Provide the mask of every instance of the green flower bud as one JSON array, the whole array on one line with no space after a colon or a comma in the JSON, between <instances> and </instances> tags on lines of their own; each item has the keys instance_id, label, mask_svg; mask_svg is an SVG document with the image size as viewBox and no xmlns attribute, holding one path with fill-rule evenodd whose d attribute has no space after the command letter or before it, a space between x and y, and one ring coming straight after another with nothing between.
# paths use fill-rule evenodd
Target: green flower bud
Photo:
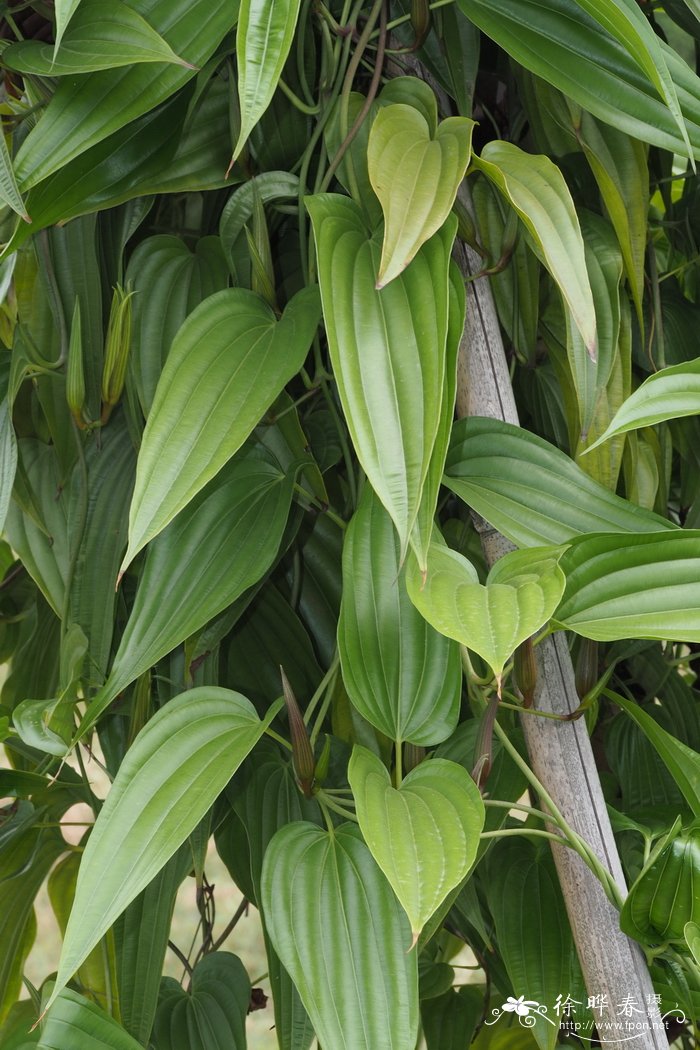
<instances>
[{"instance_id":1,"label":"green flower bud","mask_svg":"<svg viewBox=\"0 0 700 1050\"><path fill-rule=\"evenodd\" d=\"M131 300L133 292L124 289L117 285L114 290L111 307L105 346L105 356L102 380L102 400L103 404L102 423L106 422L114 406L120 398L124 385L131 342Z\"/></svg>"},{"instance_id":2,"label":"green flower bud","mask_svg":"<svg viewBox=\"0 0 700 1050\"><path fill-rule=\"evenodd\" d=\"M85 402L85 385L80 305L78 297L76 298L72 321L66 369L66 398L72 416L80 429L85 429L86 423L83 413Z\"/></svg>"}]
</instances>

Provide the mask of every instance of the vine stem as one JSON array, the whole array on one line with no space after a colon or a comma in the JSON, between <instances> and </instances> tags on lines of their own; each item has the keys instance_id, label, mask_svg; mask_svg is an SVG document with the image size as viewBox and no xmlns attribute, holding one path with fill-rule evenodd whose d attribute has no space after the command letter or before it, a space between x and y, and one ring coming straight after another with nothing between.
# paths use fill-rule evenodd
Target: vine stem
<instances>
[{"instance_id":1,"label":"vine stem","mask_svg":"<svg viewBox=\"0 0 700 1050\"><path fill-rule=\"evenodd\" d=\"M503 829L486 832L482 832L479 837L481 839L493 839L523 835L541 837L551 840L561 845L570 847L571 843L565 838L555 833L546 831L541 829L535 829L524 827L523 828Z\"/></svg>"},{"instance_id":2,"label":"vine stem","mask_svg":"<svg viewBox=\"0 0 700 1050\"><path fill-rule=\"evenodd\" d=\"M505 750L523 773L549 811L549 815L565 836L568 844L575 850L599 880L608 898L619 911L624 903L622 893L612 877L582 838L571 828L549 794L509 739L507 734L496 720L494 724L494 730Z\"/></svg>"},{"instance_id":3,"label":"vine stem","mask_svg":"<svg viewBox=\"0 0 700 1050\"><path fill-rule=\"evenodd\" d=\"M327 687L335 676L339 662L339 655L337 649L328 669L322 679L308 704L304 713L304 722L308 725L315 709L320 699Z\"/></svg>"},{"instance_id":4,"label":"vine stem","mask_svg":"<svg viewBox=\"0 0 700 1050\"><path fill-rule=\"evenodd\" d=\"M322 790L315 796L320 805L322 810L327 809L333 811L347 820L358 823L357 817L355 813L347 809L328 797ZM327 823L329 822L328 814L324 813ZM331 826L328 830L332 830L332 821Z\"/></svg>"}]
</instances>

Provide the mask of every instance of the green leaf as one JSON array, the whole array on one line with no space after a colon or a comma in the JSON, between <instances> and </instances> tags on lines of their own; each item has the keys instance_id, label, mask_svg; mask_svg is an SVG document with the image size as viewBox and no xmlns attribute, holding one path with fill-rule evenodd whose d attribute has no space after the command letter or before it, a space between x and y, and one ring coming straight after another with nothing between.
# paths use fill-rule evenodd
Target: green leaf
<instances>
[{"instance_id":1,"label":"green leaf","mask_svg":"<svg viewBox=\"0 0 700 1050\"><path fill-rule=\"evenodd\" d=\"M444 483L473 509L519 547L566 543L578 535L600 531L626 533L655 532L677 529L672 522L628 502L593 480L564 453L548 442L518 427L494 419L475 417L456 422L445 468Z\"/></svg>"},{"instance_id":2,"label":"green leaf","mask_svg":"<svg viewBox=\"0 0 700 1050\"><path fill-rule=\"evenodd\" d=\"M31 222L25 203L18 187L11 157L5 139L4 131L0 136L0 199L27 222Z\"/></svg>"},{"instance_id":3,"label":"green leaf","mask_svg":"<svg viewBox=\"0 0 700 1050\"><path fill-rule=\"evenodd\" d=\"M305 200L312 219L317 248L322 302L332 364L349 429L360 463L398 530L403 560L417 515L439 427L444 386L449 300L449 257L456 230L456 220L449 220L420 250L409 267L383 290L376 290L379 255L378 235L368 237L359 205L340 195L322 194ZM423 568L426 551L416 552ZM336 293L340 285L346 290L342 297Z\"/></svg>"},{"instance_id":4,"label":"green leaf","mask_svg":"<svg viewBox=\"0 0 700 1050\"><path fill-rule=\"evenodd\" d=\"M303 364L319 320L318 289L307 286L289 302L280 320L261 298L247 289L228 289L211 296L189 315L177 334L160 377L138 457L135 490L130 510L129 545L121 569L176 516L242 445L270 403Z\"/></svg>"},{"instance_id":5,"label":"green leaf","mask_svg":"<svg viewBox=\"0 0 700 1050\"><path fill-rule=\"evenodd\" d=\"M493 182L516 212L530 235L531 245L556 282L589 354L596 359L596 323L594 302L586 268L583 239L572 198L560 169L545 156L528 154L513 144L503 141L492 141L485 146L480 157L473 160L474 166Z\"/></svg>"},{"instance_id":6,"label":"green leaf","mask_svg":"<svg viewBox=\"0 0 700 1050\"><path fill-rule=\"evenodd\" d=\"M558 623L586 637L603 641L631 638L670 639L678 641L700 641L700 590L697 581L700 577L700 531L678 530L671 534L667 532L635 536L597 534L574 540L559 563L566 577L566 590L554 617Z\"/></svg>"},{"instance_id":7,"label":"green leaf","mask_svg":"<svg viewBox=\"0 0 700 1050\"><path fill-rule=\"evenodd\" d=\"M471 1046L475 1030L481 1020L484 1008L484 992L480 986L464 985L458 988L453 988L441 996L430 1000L421 1004L421 1017L427 1050L462 1050L466 1046Z\"/></svg>"},{"instance_id":8,"label":"green leaf","mask_svg":"<svg viewBox=\"0 0 700 1050\"><path fill-rule=\"evenodd\" d=\"M241 124L238 138L231 161L231 167L242 150L252 130L269 105L276 89L292 44L302 0L241 0L240 14L236 40L236 50L238 66L238 91Z\"/></svg>"},{"instance_id":9,"label":"green leaf","mask_svg":"<svg viewBox=\"0 0 700 1050\"><path fill-rule=\"evenodd\" d=\"M470 159L472 133L475 122L464 117L450 117L441 122L434 133L421 113L410 105L396 104L381 109L373 122L369 136L367 160L371 184L382 206L385 224L382 252L376 286L381 289L402 272L420 248L447 220Z\"/></svg>"},{"instance_id":10,"label":"green leaf","mask_svg":"<svg viewBox=\"0 0 700 1050\"><path fill-rule=\"evenodd\" d=\"M355 1050L415 1050L418 1028L418 990L417 953L405 951L410 943L410 926L391 889L356 829L344 825L331 834L304 821L283 827L272 840L265 856L261 886L266 927L279 957L295 982L322 1047L351 1047Z\"/></svg>"},{"instance_id":11,"label":"green leaf","mask_svg":"<svg viewBox=\"0 0 700 1050\"><path fill-rule=\"evenodd\" d=\"M606 695L622 708L642 731L653 746L671 774L675 783L682 793L694 815L700 818L700 754L663 729L657 722L638 705L616 693L606 690Z\"/></svg>"},{"instance_id":12,"label":"green leaf","mask_svg":"<svg viewBox=\"0 0 700 1050\"><path fill-rule=\"evenodd\" d=\"M381 760L366 749L355 745L348 769L348 778L355 800L358 819L363 836L372 854L392 886L410 921L414 946L424 925L448 895L466 876L476 856L485 813L479 790L470 776L461 766L443 759L422 762L408 774L397 789L392 787L389 774Z\"/></svg>"},{"instance_id":13,"label":"green leaf","mask_svg":"<svg viewBox=\"0 0 700 1050\"><path fill-rule=\"evenodd\" d=\"M189 69L172 63L160 65L140 64L65 78L59 85L37 123L24 141L15 159L15 170L19 184L25 188L35 185L116 131L152 110L178 91L211 56L225 35L235 24L238 5L227 0L138 0L132 5L167 42L176 54L182 54L191 65Z\"/></svg>"},{"instance_id":14,"label":"green leaf","mask_svg":"<svg viewBox=\"0 0 700 1050\"><path fill-rule=\"evenodd\" d=\"M663 369L650 376L625 401L614 417L607 429L591 447L591 449L617 435L672 419L700 414L700 357L692 361Z\"/></svg>"},{"instance_id":15,"label":"green leaf","mask_svg":"<svg viewBox=\"0 0 700 1050\"><path fill-rule=\"evenodd\" d=\"M94 947L128 905L145 888L194 829L248 753L253 749L279 708L273 707L262 722L248 700L239 694L216 687L200 687L181 694L163 708L146 724L125 756L110 791L94 825L83 854L72 911L66 932L56 981L49 1006Z\"/></svg>"},{"instance_id":16,"label":"green leaf","mask_svg":"<svg viewBox=\"0 0 700 1050\"><path fill-rule=\"evenodd\" d=\"M237 239L244 233L245 226L252 217L256 192L263 204L282 199L297 198L299 193L299 177L286 171L265 171L247 181L239 188L232 193L223 209L219 223L219 235L232 275L237 276L237 271L233 253L233 249Z\"/></svg>"},{"instance_id":17,"label":"green leaf","mask_svg":"<svg viewBox=\"0 0 700 1050\"><path fill-rule=\"evenodd\" d=\"M215 237L200 238L192 251L180 237L162 234L145 239L132 251L124 281L135 292L133 303L132 340L129 365L144 415L148 418L163 366L175 337L185 319L203 300L228 286L228 272L219 239Z\"/></svg>"},{"instance_id":18,"label":"green leaf","mask_svg":"<svg viewBox=\"0 0 700 1050\"><path fill-rule=\"evenodd\" d=\"M2 531L10 504L17 463L17 443L11 416L11 411L6 397L0 403L0 480L0 531Z\"/></svg>"},{"instance_id":19,"label":"green leaf","mask_svg":"<svg viewBox=\"0 0 700 1050\"><path fill-rule=\"evenodd\" d=\"M357 510L346 532L343 554L343 595L338 627L338 645L344 682L352 703L365 718L390 738L425 745L435 744L451 735L457 723L462 674L458 646L434 630L416 610L409 599L405 587L405 570L401 569L398 538L389 517L368 484L364 490Z\"/></svg>"},{"instance_id":20,"label":"green leaf","mask_svg":"<svg viewBox=\"0 0 700 1050\"><path fill-rule=\"evenodd\" d=\"M56 39L55 44L55 48L58 53L60 47L61 41L70 20L79 6L81 0L55 0Z\"/></svg>"},{"instance_id":21,"label":"green leaf","mask_svg":"<svg viewBox=\"0 0 700 1050\"><path fill-rule=\"evenodd\" d=\"M696 963L700 966L700 925L695 922L690 922L685 925L684 934L686 943Z\"/></svg>"},{"instance_id":22,"label":"green leaf","mask_svg":"<svg viewBox=\"0 0 700 1050\"><path fill-rule=\"evenodd\" d=\"M246 1044L245 1028L251 989L249 977L240 959L229 952L212 952L202 958L193 970L190 989L186 992L178 982L173 982L172 993L163 995L156 1016L153 1035L157 1050L245 1050Z\"/></svg>"},{"instance_id":23,"label":"green leaf","mask_svg":"<svg viewBox=\"0 0 700 1050\"><path fill-rule=\"evenodd\" d=\"M550 0L545 6L538 0L500 0L496 10L491 0L457 0L465 15L523 66L555 86L595 116L632 136L682 154L687 153L687 142L679 130L677 120L626 46L583 10L578 0ZM700 154L700 82L695 74L672 48L658 40L661 53L677 92L688 135L695 155Z\"/></svg>"},{"instance_id":24,"label":"green leaf","mask_svg":"<svg viewBox=\"0 0 700 1050\"><path fill-rule=\"evenodd\" d=\"M189 63L178 57L166 42L137 11L118 0L82 0L80 9L73 19L57 54L53 45L34 40L26 40L13 44L3 52L3 63L22 73L47 77L73 75L145 62L174 63L189 67Z\"/></svg>"},{"instance_id":25,"label":"green leaf","mask_svg":"<svg viewBox=\"0 0 700 1050\"><path fill-rule=\"evenodd\" d=\"M82 736L118 693L239 597L266 573L278 552L291 504L293 479L261 460L240 459L231 462L192 502L149 548L132 612L121 639L108 680L89 705L79 731Z\"/></svg>"},{"instance_id":26,"label":"green leaf","mask_svg":"<svg viewBox=\"0 0 700 1050\"><path fill-rule=\"evenodd\" d=\"M552 1050L557 1044L559 1020L553 1009L558 995L570 995L577 1003L577 1018L584 1015L580 1008L585 997L584 986L567 915L552 856L548 848L539 849L525 838L498 841L489 855L488 876L485 887L494 924L499 953L506 967L513 994L546 1006L549 1017L545 1018L534 1014L535 1022L532 1032L542 1050Z\"/></svg>"},{"instance_id":27,"label":"green leaf","mask_svg":"<svg viewBox=\"0 0 700 1050\"><path fill-rule=\"evenodd\" d=\"M564 590L565 580L558 563L562 552L560 548L538 548L512 552L499 559L490 572L485 586L478 582L478 575L473 565L459 553L445 546L433 542L429 552L427 577L423 577L415 561L409 562L406 579L409 596L416 607L437 630L476 651L490 665L499 681L505 665L519 644L539 630L549 619L556 608Z\"/></svg>"},{"instance_id":28,"label":"green leaf","mask_svg":"<svg viewBox=\"0 0 700 1050\"><path fill-rule=\"evenodd\" d=\"M118 1023L98 1006L71 989L64 988L57 999L52 996L54 1003L45 1021L37 1050L64 1050L68 1046L80 1047L80 1050L142 1050L141 1044L137 1043Z\"/></svg>"},{"instance_id":29,"label":"green leaf","mask_svg":"<svg viewBox=\"0 0 700 1050\"><path fill-rule=\"evenodd\" d=\"M144 1046L148 1044L157 1007L159 988L177 893L181 883L191 869L192 855L189 843L185 842L148 885L131 903L117 921L114 927L120 1014L122 1023L128 1032Z\"/></svg>"}]
</instances>

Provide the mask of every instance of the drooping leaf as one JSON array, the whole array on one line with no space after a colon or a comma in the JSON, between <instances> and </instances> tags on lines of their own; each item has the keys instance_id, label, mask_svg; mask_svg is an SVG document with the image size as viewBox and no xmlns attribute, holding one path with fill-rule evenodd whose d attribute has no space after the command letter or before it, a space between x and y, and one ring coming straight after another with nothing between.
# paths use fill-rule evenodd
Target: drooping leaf
<instances>
[{"instance_id":1,"label":"drooping leaf","mask_svg":"<svg viewBox=\"0 0 700 1050\"><path fill-rule=\"evenodd\" d=\"M578 535L599 531L633 533L675 530L674 524L619 497L590 478L565 454L545 440L516 426L489 418L473 417L456 422L446 463L444 483L470 506L519 547L566 543Z\"/></svg>"},{"instance_id":2,"label":"drooping leaf","mask_svg":"<svg viewBox=\"0 0 700 1050\"><path fill-rule=\"evenodd\" d=\"M426 922L448 895L466 876L475 858L484 821L484 808L480 793L474 781L461 766L443 759L434 759L420 764L409 773L397 788L392 787L388 771L380 759L365 748L355 745L348 769L348 778L354 795L360 828L372 854L389 881L408 916L415 942Z\"/></svg>"},{"instance_id":3,"label":"drooping leaf","mask_svg":"<svg viewBox=\"0 0 700 1050\"><path fill-rule=\"evenodd\" d=\"M66 931L56 982L48 1004L52 1003L99 940L136 896L144 889L194 829L277 712L273 707L262 722L248 700L239 694L217 687L201 687L181 694L159 711L145 726L126 755L93 828L84 851L77 882L75 899Z\"/></svg>"},{"instance_id":4,"label":"drooping leaf","mask_svg":"<svg viewBox=\"0 0 700 1050\"><path fill-rule=\"evenodd\" d=\"M142 62L188 64L176 55L167 43L137 11L118 0L82 0L80 9L72 20L57 54L52 45L35 40L26 40L13 44L3 52L3 63L20 72L46 77L72 75L125 66Z\"/></svg>"},{"instance_id":5,"label":"drooping leaf","mask_svg":"<svg viewBox=\"0 0 700 1050\"><path fill-rule=\"evenodd\" d=\"M131 254L124 281L134 290L131 351L129 363L144 416L148 417L162 369L174 339L184 320L203 300L228 286L228 272L218 237L201 238L192 251L181 238L164 233L143 240Z\"/></svg>"},{"instance_id":6,"label":"drooping leaf","mask_svg":"<svg viewBox=\"0 0 700 1050\"><path fill-rule=\"evenodd\" d=\"M140 64L65 78L59 85L42 115L23 143L15 159L15 169L18 181L23 188L34 186L119 129L155 108L180 89L211 56L225 35L235 24L238 4L223 0L137 0L132 5L167 42L174 52L193 64L188 68L173 64Z\"/></svg>"},{"instance_id":7,"label":"drooping leaf","mask_svg":"<svg viewBox=\"0 0 700 1050\"><path fill-rule=\"evenodd\" d=\"M479 583L475 567L459 553L441 544L433 543L429 552L427 576L424 580L414 560L409 562L406 579L409 596L416 607L436 629L472 649L485 659L499 679L506 663L520 643L534 634L550 619L564 591L564 577L558 565L562 552L560 548L538 548L512 552L499 559L490 572L485 586Z\"/></svg>"},{"instance_id":8,"label":"drooping leaf","mask_svg":"<svg viewBox=\"0 0 700 1050\"><path fill-rule=\"evenodd\" d=\"M450 219L420 250L409 267L381 291L376 290L379 249L377 236L368 237L359 205L340 195L322 194L306 200L313 224L319 262L319 276L324 315L334 373L355 450L373 488L391 516L398 531L403 559L418 510L439 426L445 370L448 306L449 257L457 223ZM423 567L425 551L416 552ZM347 290L342 297L336 293L339 286Z\"/></svg>"},{"instance_id":9,"label":"drooping leaf","mask_svg":"<svg viewBox=\"0 0 700 1050\"><path fill-rule=\"evenodd\" d=\"M7 398L3 398L0 405L0 531L3 529L11 498L17 462L17 443Z\"/></svg>"},{"instance_id":10,"label":"drooping leaf","mask_svg":"<svg viewBox=\"0 0 700 1050\"><path fill-rule=\"evenodd\" d=\"M231 164L235 161L243 148L253 128L269 105L276 89L292 44L302 0L241 0L240 14L236 40L236 49L238 64L238 91L240 110L240 131L233 154Z\"/></svg>"},{"instance_id":11,"label":"drooping leaf","mask_svg":"<svg viewBox=\"0 0 700 1050\"><path fill-rule=\"evenodd\" d=\"M38 1050L63 1050L68 1046L79 1047L83 1050L142 1050L141 1044L137 1042L107 1013L97 1005L71 989L63 988L59 997L55 1001L45 1021L40 1040L37 1046Z\"/></svg>"},{"instance_id":12,"label":"drooping leaf","mask_svg":"<svg viewBox=\"0 0 700 1050\"><path fill-rule=\"evenodd\" d=\"M648 378L625 401L606 430L592 447L593 448L614 436L671 419L681 418L700 414L700 357L692 361L660 370Z\"/></svg>"},{"instance_id":13,"label":"drooping leaf","mask_svg":"<svg viewBox=\"0 0 700 1050\"><path fill-rule=\"evenodd\" d=\"M273 562L279 548L291 504L293 476L286 477L269 464L257 459L240 459L230 462L150 546L131 616L124 631L105 686L91 701L79 731L83 735L109 703L131 682L224 609L261 578Z\"/></svg>"},{"instance_id":14,"label":"drooping leaf","mask_svg":"<svg viewBox=\"0 0 700 1050\"><path fill-rule=\"evenodd\" d=\"M233 192L223 209L219 223L219 235L232 274L238 275L233 254L233 247L237 240L244 232L245 225L252 217L256 193L263 203L281 199L296 198L299 192L299 177L286 171L263 171L254 178L248 180L239 188Z\"/></svg>"},{"instance_id":15,"label":"drooping leaf","mask_svg":"<svg viewBox=\"0 0 700 1050\"><path fill-rule=\"evenodd\" d=\"M280 959L295 982L321 1045L330 1048L346 1046L358 1050L415 1050L418 1024L418 990L417 953L405 951L410 943L410 926L390 887L356 829L344 825L331 834L303 821L278 830L266 852L261 886L266 927Z\"/></svg>"},{"instance_id":16,"label":"drooping leaf","mask_svg":"<svg viewBox=\"0 0 700 1050\"><path fill-rule=\"evenodd\" d=\"M687 153L687 146L676 120L651 81L642 71L630 51L598 22L583 10L578 0L550 0L545 7L537 0L499 0L497 10L489 0L457 0L465 15L523 66L552 84L597 117L632 136L675 152ZM695 74L672 48L659 40L660 49L677 92L686 128L694 154L700 154L700 82Z\"/></svg>"},{"instance_id":17,"label":"drooping leaf","mask_svg":"<svg viewBox=\"0 0 700 1050\"><path fill-rule=\"evenodd\" d=\"M616 693L606 691L606 695L613 699L639 727L653 746L671 774L675 783L682 793L694 815L700 818L700 755L662 727L638 705Z\"/></svg>"},{"instance_id":18,"label":"drooping leaf","mask_svg":"<svg viewBox=\"0 0 700 1050\"><path fill-rule=\"evenodd\" d=\"M492 141L485 146L479 158L474 158L474 166L493 182L515 210L528 232L533 249L551 274L558 286L589 354L596 357L596 323L594 302L586 268L583 240L573 201L561 171L546 156L527 154L513 144L503 141Z\"/></svg>"},{"instance_id":19,"label":"drooping leaf","mask_svg":"<svg viewBox=\"0 0 700 1050\"><path fill-rule=\"evenodd\" d=\"M250 979L240 959L229 952L219 951L205 955L193 969L190 991L185 991L179 983L171 979L163 989L154 1025L154 1040L157 1050L246 1050L245 1024L250 998Z\"/></svg>"},{"instance_id":20,"label":"drooping leaf","mask_svg":"<svg viewBox=\"0 0 700 1050\"><path fill-rule=\"evenodd\" d=\"M343 551L343 596L338 628L338 644L344 682L352 703L363 716L390 738L425 745L437 743L450 735L456 725L461 689L461 668L458 646L434 630L413 606L405 590L405 570L401 569L398 538L389 517L370 487L366 486L356 513L347 529Z\"/></svg>"},{"instance_id":21,"label":"drooping leaf","mask_svg":"<svg viewBox=\"0 0 700 1050\"><path fill-rule=\"evenodd\" d=\"M673 532L639 535L620 535L596 534L575 539L561 558L560 565L566 577L566 590L555 615L556 622L586 637L606 641L629 638L670 639L680 641L699 641L700 635L700 531L677 530Z\"/></svg>"},{"instance_id":22,"label":"drooping leaf","mask_svg":"<svg viewBox=\"0 0 700 1050\"><path fill-rule=\"evenodd\" d=\"M369 136L367 160L370 180L382 207L385 222L382 252L376 286L381 289L402 272L420 248L446 221L469 162L474 121L463 117L450 117L441 122L436 129L432 128L418 110L404 103L382 107L373 122Z\"/></svg>"},{"instance_id":23,"label":"drooping leaf","mask_svg":"<svg viewBox=\"0 0 700 1050\"><path fill-rule=\"evenodd\" d=\"M259 296L245 289L229 289L211 296L186 319L176 336L159 381L138 457L135 490L130 510L129 544L122 568L171 521L238 450L273 399L303 364L319 319L318 291L313 286L301 290L288 304L280 320Z\"/></svg>"},{"instance_id":24,"label":"drooping leaf","mask_svg":"<svg viewBox=\"0 0 700 1050\"><path fill-rule=\"evenodd\" d=\"M525 839L520 837L499 842L490 853L486 887L499 951L511 982L513 994L546 1006L549 1018L536 1017L532 1032L542 1050L552 1050L557 1044L559 1024L554 1008L558 995L570 995L577 1003L577 1017L583 1017L584 985L568 919L552 856L548 849L539 849Z\"/></svg>"},{"instance_id":25,"label":"drooping leaf","mask_svg":"<svg viewBox=\"0 0 700 1050\"><path fill-rule=\"evenodd\" d=\"M11 157L3 133L0 137L0 199L27 222L31 221L26 206L18 186Z\"/></svg>"}]
</instances>

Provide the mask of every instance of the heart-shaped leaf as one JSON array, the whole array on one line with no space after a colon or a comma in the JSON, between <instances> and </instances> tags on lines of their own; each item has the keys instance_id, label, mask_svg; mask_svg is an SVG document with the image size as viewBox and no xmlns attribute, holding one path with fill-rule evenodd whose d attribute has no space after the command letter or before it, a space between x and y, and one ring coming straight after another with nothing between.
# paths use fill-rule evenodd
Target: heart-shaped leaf
<instances>
[{"instance_id":1,"label":"heart-shaped leaf","mask_svg":"<svg viewBox=\"0 0 700 1050\"><path fill-rule=\"evenodd\" d=\"M245 1026L250 998L250 979L240 959L229 952L213 952L203 957L193 970L190 989L186 992L176 980L166 978L161 987L161 1000L156 1014L153 1037L157 1050L246 1050Z\"/></svg>"},{"instance_id":2,"label":"heart-shaped leaf","mask_svg":"<svg viewBox=\"0 0 700 1050\"><path fill-rule=\"evenodd\" d=\"M118 0L83 0L64 37L60 51L56 53L53 45L35 40L25 40L12 45L3 54L3 62L19 72L44 76L73 75L145 62L177 64L192 68L189 64L177 56L170 46L137 11Z\"/></svg>"},{"instance_id":3,"label":"heart-shaped leaf","mask_svg":"<svg viewBox=\"0 0 700 1050\"><path fill-rule=\"evenodd\" d=\"M465 557L443 545L432 543L429 551L427 576L424 580L415 560L409 561L406 578L409 596L416 607L436 629L478 653L491 667L499 680L505 664L520 643L540 629L550 618L557 606L564 590L565 578L558 564L563 548L532 548L507 554L491 570L485 586L479 583L476 569Z\"/></svg>"},{"instance_id":4,"label":"heart-shaped leaf","mask_svg":"<svg viewBox=\"0 0 700 1050\"><path fill-rule=\"evenodd\" d=\"M415 944L425 923L453 889L465 878L475 858L485 817L484 807L478 787L463 767L446 759L435 759L421 763L409 773L397 790L392 787L388 771L380 759L363 747L355 745L348 769L348 777L355 799L358 819L365 841L408 915Z\"/></svg>"},{"instance_id":5,"label":"heart-shaped leaf","mask_svg":"<svg viewBox=\"0 0 700 1050\"><path fill-rule=\"evenodd\" d=\"M434 133L422 113L410 105L396 104L381 109L373 122L369 136L367 160L371 184L382 206L385 223L381 260L377 277L377 288L383 287L405 269L420 248L446 221L469 162L474 121L463 117L451 117L441 122Z\"/></svg>"},{"instance_id":6,"label":"heart-shaped leaf","mask_svg":"<svg viewBox=\"0 0 700 1050\"><path fill-rule=\"evenodd\" d=\"M369 722L391 738L426 745L438 744L453 732L458 718L462 674L458 646L435 630L414 607L406 593L398 539L391 520L368 484L362 494L359 506L347 530L343 552L343 594L338 629L338 645L344 682L353 705Z\"/></svg>"},{"instance_id":7,"label":"heart-shaped leaf","mask_svg":"<svg viewBox=\"0 0 700 1050\"><path fill-rule=\"evenodd\" d=\"M403 559L418 511L439 427L444 387L449 300L449 273L450 253L456 230L456 220L450 220L423 246L407 269L382 291L375 290L380 252L377 235L369 236L359 204L335 194L320 194L305 200L313 225L318 255L320 286L332 365L350 433L360 461L374 489L397 527ZM425 551L417 552L424 569Z\"/></svg>"},{"instance_id":8,"label":"heart-shaped leaf","mask_svg":"<svg viewBox=\"0 0 700 1050\"><path fill-rule=\"evenodd\" d=\"M250 702L238 693L215 687L200 687L181 694L164 707L146 724L125 756L85 847L78 877L74 902L66 931L55 985L48 1006L52 1003L106 931L137 895L143 890L195 828L247 754L251 751L280 707L275 704L262 722Z\"/></svg>"},{"instance_id":9,"label":"heart-shaped leaf","mask_svg":"<svg viewBox=\"0 0 700 1050\"><path fill-rule=\"evenodd\" d=\"M238 450L275 397L303 364L319 319L318 291L314 286L301 290L289 303L279 321L264 300L245 288L228 289L207 298L185 321L174 340L158 384L139 453L134 494L130 510L129 545L121 569L170 522Z\"/></svg>"},{"instance_id":10,"label":"heart-shaped leaf","mask_svg":"<svg viewBox=\"0 0 700 1050\"><path fill-rule=\"evenodd\" d=\"M558 286L589 353L595 360L596 350L596 319L593 297L586 267L583 239L573 200L560 169L546 156L527 154L509 141L492 141L482 151L481 158L474 158L474 165L489 178L515 210L528 232L532 246Z\"/></svg>"},{"instance_id":11,"label":"heart-shaped leaf","mask_svg":"<svg viewBox=\"0 0 700 1050\"><path fill-rule=\"evenodd\" d=\"M304 821L288 825L276 833L267 850L262 872L261 889L265 924L276 951L293 980L310 1017L320 1045L329 1050L346 1046L356 1050L414 1050L418 1032L418 986L417 953L405 951L411 939L408 921L388 883L356 828L345 825L330 833Z\"/></svg>"}]
</instances>

